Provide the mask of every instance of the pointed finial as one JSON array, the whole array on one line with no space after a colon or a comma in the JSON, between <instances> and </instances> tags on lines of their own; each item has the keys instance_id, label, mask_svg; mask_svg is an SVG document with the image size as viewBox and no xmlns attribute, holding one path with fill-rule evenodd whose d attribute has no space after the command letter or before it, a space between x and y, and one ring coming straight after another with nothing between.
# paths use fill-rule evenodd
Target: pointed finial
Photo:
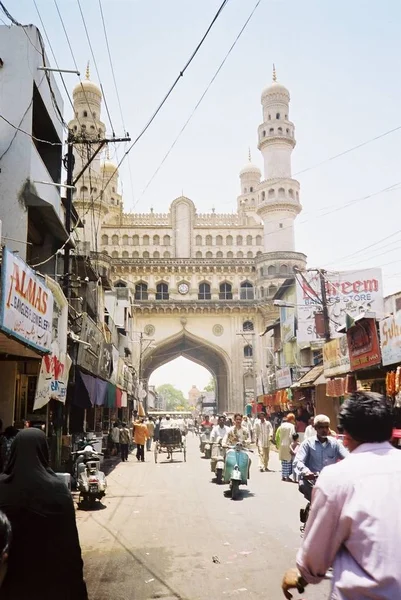
<instances>
[{"instance_id":1,"label":"pointed finial","mask_svg":"<svg viewBox=\"0 0 401 600\"><path fill-rule=\"evenodd\" d=\"M251 151L249 146L248 159L251 164Z\"/></svg>"},{"instance_id":2,"label":"pointed finial","mask_svg":"<svg viewBox=\"0 0 401 600\"><path fill-rule=\"evenodd\" d=\"M273 82L276 82L277 81L277 77L275 65L273 62L273 77L272 75Z\"/></svg>"},{"instance_id":3,"label":"pointed finial","mask_svg":"<svg viewBox=\"0 0 401 600\"><path fill-rule=\"evenodd\" d=\"M86 80L89 80L90 78L90 70L89 68L90 62L89 59L87 64L86 71Z\"/></svg>"}]
</instances>

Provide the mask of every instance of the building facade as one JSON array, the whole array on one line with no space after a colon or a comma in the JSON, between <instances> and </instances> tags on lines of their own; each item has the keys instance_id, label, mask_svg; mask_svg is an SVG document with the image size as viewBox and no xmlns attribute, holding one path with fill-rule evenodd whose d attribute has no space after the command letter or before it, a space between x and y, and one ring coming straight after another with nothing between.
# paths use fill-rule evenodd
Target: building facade
<instances>
[{"instance_id":1,"label":"building facade","mask_svg":"<svg viewBox=\"0 0 401 600\"><path fill-rule=\"evenodd\" d=\"M232 412L244 409L244 405L258 395L267 361L269 340L259 335L277 315L271 299L295 267L304 268L306 256L295 251L294 222L301 209L298 182L291 176L291 155L295 146L294 125L289 119L289 91L277 81L274 71L273 82L262 93L262 123L258 129L258 146L264 161L263 174L251 161L239 172L240 189L236 214L199 214L192 200L183 196L172 200L167 213L125 214L118 188L118 170L110 160L95 161L81 179L74 196L74 205L85 225L79 240L97 257L98 263L109 269L114 286L131 288L134 296L134 330L144 335L150 343L138 351L133 359L140 377L146 383L155 369L181 355L208 368L215 375L218 410ZM101 120L101 90L90 80L87 72L87 79L73 91L75 115L69 125L73 132L95 138L104 136L105 127ZM75 172L82 167L83 152L77 145Z\"/></svg>"}]
</instances>

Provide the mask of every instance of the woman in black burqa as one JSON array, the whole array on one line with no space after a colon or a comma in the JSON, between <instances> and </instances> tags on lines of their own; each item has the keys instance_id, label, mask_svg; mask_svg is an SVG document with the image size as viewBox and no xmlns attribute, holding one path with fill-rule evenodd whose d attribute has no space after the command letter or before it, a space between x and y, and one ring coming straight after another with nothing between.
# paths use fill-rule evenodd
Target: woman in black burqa
<instances>
[{"instance_id":1,"label":"woman in black burqa","mask_svg":"<svg viewBox=\"0 0 401 600\"><path fill-rule=\"evenodd\" d=\"M19 432L14 440L5 474L0 477L0 508L9 518L12 528L12 542L9 554L8 571L0 591L0 600L88 600L86 586L83 576L83 566L72 498L66 486L49 467L49 453L45 435L42 431L31 428Z\"/></svg>"}]
</instances>

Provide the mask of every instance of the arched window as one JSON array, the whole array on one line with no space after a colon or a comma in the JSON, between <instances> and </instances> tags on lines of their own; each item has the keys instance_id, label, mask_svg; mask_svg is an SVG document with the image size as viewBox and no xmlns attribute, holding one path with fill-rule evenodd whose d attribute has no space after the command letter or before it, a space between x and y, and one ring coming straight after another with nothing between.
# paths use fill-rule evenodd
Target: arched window
<instances>
[{"instance_id":1,"label":"arched window","mask_svg":"<svg viewBox=\"0 0 401 600\"><path fill-rule=\"evenodd\" d=\"M217 235L216 238L216 245L221 246L223 245L223 237L221 235Z\"/></svg>"},{"instance_id":2,"label":"arched window","mask_svg":"<svg viewBox=\"0 0 401 600\"><path fill-rule=\"evenodd\" d=\"M144 235L142 239L142 245L146 246L149 245L149 237L148 235Z\"/></svg>"},{"instance_id":3,"label":"arched window","mask_svg":"<svg viewBox=\"0 0 401 600\"><path fill-rule=\"evenodd\" d=\"M268 289L268 296L271 297L275 295L277 291L277 287L273 285L270 285Z\"/></svg>"},{"instance_id":4,"label":"arched window","mask_svg":"<svg viewBox=\"0 0 401 600\"><path fill-rule=\"evenodd\" d=\"M207 246L211 246L212 244L212 237L211 235L207 235L206 238L206 244Z\"/></svg>"},{"instance_id":5,"label":"arched window","mask_svg":"<svg viewBox=\"0 0 401 600\"><path fill-rule=\"evenodd\" d=\"M269 188L268 195L269 199L272 198L274 198L275 194L275 191L272 187L270 190Z\"/></svg>"},{"instance_id":6,"label":"arched window","mask_svg":"<svg viewBox=\"0 0 401 600\"><path fill-rule=\"evenodd\" d=\"M142 255L143 258L149 258L149 256L150 256L148 251L144 251Z\"/></svg>"},{"instance_id":7,"label":"arched window","mask_svg":"<svg viewBox=\"0 0 401 600\"><path fill-rule=\"evenodd\" d=\"M112 196L110 200L112 202L110 203L114 205L115 203L115 200Z\"/></svg>"},{"instance_id":8,"label":"arched window","mask_svg":"<svg viewBox=\"0 0 401 600\"><path fill-rule=\"evenodd\" d=\"M286 264L282 264L280 267L280 274L282 275L286 275L288 272L288 266Z\"/></svg>"},{"instance_id":9,"label":"arched window","mask_svg":"<svg viewBox=\"0 0 401 600\"><path fill-rule=\"evenodd\" d=\"M285 115L285 119L287 120L288 119L288 115L286 113Z\"/></svg>"},{"instance_id":10,"label":"arched window","mask_svg":"<svg viewBox=\"0 0 401 600\"><path fill-rule=\"evenodd\" d=\"M153 258L160 258L160 253L159 251L155 251L154 253L153 251Z\"/></svg>"},{"instance_id":11,"label":"arched window","mask_svg":"<svg viewBox=\"0 0 401 600\"><path fill-rule=\"evenodd\" d=\"M242 246L243 242L243 240L242 236L238 235L240 236L237 236L236 241L237 246Z\"/></svg>"},{"instance_id":12,"label":"arched window","mask_svg":"<svg viewBox=\"0 0 401 600\"><path fill-rule=\"evenodd\" d=\"M117 251L113 251L111 256L113 257L111 258L118 258L119 255Z\"/></svg>"},{"instance_id":13,"label":"arched window","mask_svg":"<svg viewBox=\"0 0 401 600\"><path fill-rule=\"evenodd\" d=\"M223 258L223 253L222 251L218 251L216 254L216 258Z\"/></svg>"},{"instance_id":14,"label":"arched window","mask_svg":"<svg viewBox=\"0 0 401 600\"><path fill-rule=\"evenodd\" d=\"M209 252L206 252L206 258L212 258L213 256L212 252L211 251L207 251Z\"/></svg>"},{"instance_id":15,"label":"arched window","mask_svg":"<svg viewBox=\"0 0 401 600\"><path fill-rule=\"evenodd\" d=\"M112 244L114 245L118 245L119 243L119 239L118 235L113 235L112 238Z\"/></svg>"},{"instance_id":16,"label":"arched window","mask_svg":"<svg viewBox=\"0 0 401 600\"><path fill-rule=\"evenodd\" d=\"M288 193L290 198L294 198L294 193L293 189L289 189Z\"/></svg>"},{"instance_id":17,"label":"arched window","mask_svg":"<svg viewBox=\"0 0 401 600\"><path fill-rule=\"evenodd\" d=\"M261 246L262 244L262 237L261 235L257 235L256 238L256 244L257 246Z\"/></svg>"},{"instance_id":18,"label":"arched window","mask_svg":"<svg viewBox=\"0 0 401 600\"><path fill-rule=\"evenodd\" d=\"M260 297L263 298L264 296L264 288L262 285L260 288Z\"/></svg>"},{"instance_id":19,"label":"arched window","mask_svg":"<svg viewBox=\"0 0 401 600\"><path fill-rule=\"evenodd\" d=\"M139 258L139 253L138 251L134 251L132 254L132 257L135 258Z\"/></svg>"},{"instance_id":20,"label":"arched window","mask_svg":"<svg viewBox=\"0 0 401 600\"><path fill-rule=\"evenodd\" d=\"M119 280L120 281L116 281L114 285L115 288L126 288L127 286L126 282Z\"/></svg>"},{"instance_id":21,"label":"arched window","mask_svg":"<svg viewBox=\"0 0 401 600\"><path fill-rule=\"evenodd\" d=\"M243 353L244 351L244 358L252 358L253 354L253 350L252 346L248 344L249 345L244 346Z\"/></svg>"},{"instance_id":22,"label":"arched window","mask_svg":"<svg viewBox=\"0 0 401 600\"><path fill-rule=\"evenodd\" d=\"M228 246L232 246L233 244L233 237L230 235L229 234L226 238L226 245Z\"/></svg>"},{"instance_id":23,"label":"arched window","mask_svg":"<svg viewBox=\"0 0 401 600\"><path fill-rule=\"evenodd\" d=\"M156 289L156 294L155 299L158 300L168 300L169 298L168 284L163 282L157 284Z\"/></svg>"},{"instance_id":24,"label":"arched window","mask_svg":"<svg viewBox=\"0 0 401 600\"><path fill-rule=\"evenodd\" d=\"M276 267L273 265L269 265L268 269L267 270L269 276L272 276L276 274Z\"/></svg>"},{"instance_id":25,"label":"arched window","mask_svg":"<svg viewBox=\"0 0 401 600\"><path fill-rule=\"evenodd\" d=\"M282 135L283 131L282 127L278 127L278 134L281 135Z\"/></svg>"},{"instance_id":26,"label":"arched window","mask_svg":"<svg viewBox=\"0 0 401 600\"><path fill-rule=\"evenodd\" d=\"M95 129L94 125L91 125L90 128L93 132Z\"/></svg>"},{"instance_id":27,"label":"arched window","mask_svg":"<svg viewBox=\"0 0 401 600\"><path fill-rule=\"evenodd\" d=\"M286 128L286 134L289 134L290 132L289 128Z\"/></svg>"},{"instance_id":28,"label":"arched window","mask_svg":"<svg viewBox=\"0 0 401 600\"><path fill-rule=\"evenodd\" d=\"M254 289L252 283L251 283L247 281L241 283L240 288L240 299L245 300L253 300L254 298Z\"/></svg>"},{"instance_id":29,"label":"arched window","mask_svg":"<svg viewBox=\"0 0 401 600\"><path fill-rule=\"evenodd\" d=\"M134 246L139 246L139 236L137 235L133 235L132 240L133 247Z\"/></svg>"},{"instance_id":30,"label":"arched window","mask_svg":"<svg viewBox=\"0 0 401 600\"><path fill-rule=\"evenodd\" d=\"M140 282L135 285L135 300L147 300L148 298L148 287L146 283L144 282Z\"/></svg>"},{"instance_id":31,"label":"arched window","mask_svg":"<svg viewBox=\"0 0 401 600\"><path fill-rule=\"evenodd\" d=\"M254 325L252 321L248 320L243 322L243 331L254 331Z\"/></svg>"},{"instance_id":32,"label":"arched window","mask_svg":"<svg viewBox=\"0 0 401 600\"><path fill-rule=\"evenodd\" d=\"M171 255L169 251L165 251L163 254L163 257L166 258L170 258L171 256Z\"/></svg>"},{"instance_id":33,"label":"arched window","mask_svg":"<svg viewBox=\"0 0 401 600\"><path fill-rule=\"evenodd\" d=\"M268 120L271 120L271 116L269 113L268 118Z\"/></svg>"},{"instance_id":34,"label":"arched window","mask_svg":"<svg viewBox=\"0 0 401 600\"><path fill-rule=\"evenodd\" d=\"M197 235L195 239L195 243L197 246L201 246L202 244L202 237L201 235Z\"/></svg>"},{"instance_id":35,"label":"arched window","mask_svg":"<svg viewBox=\"0 0 401 600\"><path fill-rule=\"evenodd\" d=\"M128 239L128 235L123 235L122 239L122 243L124 246L128 245L129 241Z\"/></svg>"},{"instance_id":36,"label":"arched window","mask_svg":"<svg viewBox=\"0 0 401 600\"><path fill-rule=\"evenodd\" d=\"M262 132L262 136L265 137L266 137L266 130L263 130Z\"/></svg>"},{"instance_id":37,"label":"arched window","mask_svg":"<svg viewBox=\"0 0 401 600\"><path fill-rule=\"evenodd\" d=\"M237 254L237 258L243 258L243 253L242 251L238 251Z\"/></svg>"},{"instance_id":38,"label":"arched window","mask_svg":"<svg viewBox=\"0 0 401 600\"><path fill-rule=\"evenodd\" d=\"M88 192L88 188L85 186L81 186L80 190L81 194L84 194Z\"/></svg>"},{"instance_id":39,"label":"arched window","mask_svg":"<svg viewBox=\"0 0 401 600\"><path fill-rule=\"evenodd\" d=\"M108 243L108 237L105 233L104 235L102 235L101 241L102 245L108 245L109 241Z\"/></svg>"},{"instance_id":40,"label":"arched window","mask_svg":"<svg viewBox=\"0 0 401 600\"><path fill-rule=\"evenodd\" d=\"M248 235L246 238L246 245L251 246L252 246L253 239L251 235Z\"/></svg>"},{"instance_id":41,"label":"arched window","mask_svg":"<svg viewBox=\"0 0 401 600\"><path fill-rule=\"evenodd\" d=\"M219 289L219 299L222 300L232 300L233 298L232 290L232 286L229 282L224 282L220 284Z\"/></svg>"},{"instance_id":42,"label":"arched window","mask_svg":"<svg viewBox=\"0 0 401 600\"><path fill-rule=\"evenodd\" d=\"M87 117L88 115L87 111L83 111L83 117Z\"/></svg>"},{"instance_id":43,"label":"arched window","mask_svg":"<svg viewBox=\"0 0 401 600\"><path fill-rule=\"evenodd\" d=\"M248 251L247 254L247 258L253 258L253 253L252 251Z\"/></svg>"},{"instance_id":44,"label":"arched window","mask_svg":"<svg viewBox=\"0 0 401 600\"><path fill-rule=\"evenodd\" d=\"M252 185L250 188L250 192L253 192L253 188L254 189Z\"/></svg>"},{"instance_id":45,"label":"arched window","mask_svg":"<svg viewBox=\"0 0 401 600\"><path fill-rule=\"evenodd\" d=\"M228 251L227 254L227 258L233 258L233 253L232 251Z\"/></svg>"},{"instance_id":46,"label":"arched window","mask_svg":"<svg viewBox=\"0 0 401 600\"><path fill-rule=\"evenodd\" d=\"M274 133L274 128L270 128L269 131L269 135L273 135Z\"/></svg>"},{"instance_id":47,"label":"arched window","mask_svg":"<svg viewBox=\"0 0 401 600\"><path fill-rule=\"evenodd\" d=\"M279 197L281 197L285 196L285 192L284 188L280 188L279 187L278 192Z\"/></svg>"},{"instance_id":48,"label":"arched window","mask_svg":"<svg viewBox=\"0 0 401 600\"><path fill-rule=\"evenodd\" d=\"M201 251L197 251L195 257L198 258L202 258L202 253Z\"/></svg>"},{"instance_id":49,"label":"arched window","mask_svg":"<svg viewBox=\"0 0 401 600\"><path fill-rule=\"evenodd\" d=\"M163 240L163 245L166 246L170 246L171 242L171 239L169 235L164 235Z\"/></svg>"},{"instance_id":50,"label":"arched window","mask_svg":"<svg viewBox=\"0 0 401 600\"><path fill-rule=\"evenodd\" d=\"M262 253L263 252L259 251L256 253L256 257L258 257L262 255Z\"/></svg>"},{"instance_id":51,"label":"arched window","mask_svg":"<svg viewBox=\"0 0 401 600\"><path fill-rule=\"evenodd\" d=\"M264 268L263 266L259 269L260 277L262 277L264 276Z\"/></svg>"},{"instance_id":52,"label":"arched window","mask_svg":"<svg viewBox=\"0 0 401 600\"><path fill-rule=\"evenodd\" d=\"M280 113L276 113L276 119L279 120L280 118Z\"/></svg>"},{"instance_id":53,"label":"arched window","mask_svg":"<svg viewBox=\"0 0 401 600\"><path fill-rule=\"evenodd\" d=\"M210 300L211 298L211 287L209 283L205 282L199 284L199 288L198 299L201 300Z\"/></svg>"},{"instance_id":54,"label":"arched window","mask_svg":"<svg viewBox=\"0 0 401 600\"><path fill-rule=\"evenodd\" d=\"M159 235L154 235L153 238L153 245L160 245L160 239Z\"/></svg>"}]
</instances>

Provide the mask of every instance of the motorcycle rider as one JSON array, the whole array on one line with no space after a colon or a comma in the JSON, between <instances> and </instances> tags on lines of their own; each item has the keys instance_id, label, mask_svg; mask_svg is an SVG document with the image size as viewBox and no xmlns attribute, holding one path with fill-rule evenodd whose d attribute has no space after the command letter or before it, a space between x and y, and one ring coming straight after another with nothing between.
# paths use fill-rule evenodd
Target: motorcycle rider
<instances>
[{"instance_id":1,"label":"motorcycle rider","mask_svg":"<svg viewBox=\"0 0 401 600\"><path fill-rule=\"evenodd\" d=\"M210 439L210 442L216 442L220 439L224 439L230 428L225 425L225 417L221 415L218 418L218 424L213 428Z\"/></svg>"},{"instance_id":2,"label":"motorcycle rider","mask_svg":"<svg viewBox=\"0 0 401 600\"><path fill-rule=\"evenodd\" d=\"M208 414L207 413L204 417L204 419L201 424L201 430L202 432L211 431L213 427L213 425Z\"/></svg>"},{"instance_id":3,"label":"motorcycle rider","mask_svg":"<svg viewBox=\"0 0 401 600\"><path fill-rule=\"evenodd\" d=\"M330 420L328 416L321 414L314 417L314 425L316 432L315 436L305 439L300 446L297 452L294 462L294 469L300 478L299 486L299 490L310 503L311 500L313 486L312 483L320 472L327 466L333 464L347 456L348 452L344 446L336 439L331 437Z\"/></svg>"},{"instance_id":4,"label":"motorcycle rider","mask_svg":"<svg viewBox=\"0 0 401 600\"><path fill-rule=\"evenodd\" d=\"M237 443L241 443L246 447L251 441L248 429L242 426L243 416L239 413L234 414L234 424L228 431L223 440L223 446L231 445L235 445Z\"/></svg>"}]
</instances>

